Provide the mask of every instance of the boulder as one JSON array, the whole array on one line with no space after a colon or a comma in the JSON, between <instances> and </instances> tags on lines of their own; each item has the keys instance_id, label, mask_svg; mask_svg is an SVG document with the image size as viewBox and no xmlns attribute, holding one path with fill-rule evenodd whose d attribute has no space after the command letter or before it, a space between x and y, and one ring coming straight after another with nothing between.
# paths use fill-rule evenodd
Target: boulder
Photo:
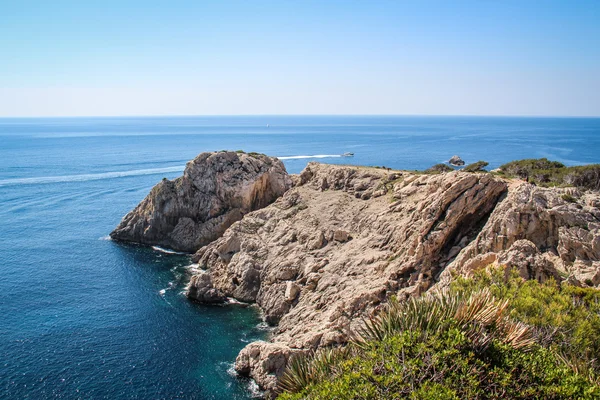
<instances>
[{"instance_id":1,"label":"boulder","mask_svg":"<svg viewBox=\"0 0 600 400\"><path fill-rule=\"evenodd\" d=\"M279 344L260 341L248 344L244 349L242 349L236 359L234 367L237 373L243 376L247 376L252 378L264 389L273 392L277 386L278 380L284 373L289 358L293 352L289 347Z\"/></svg>"},{"instance_id":2,"label":"boulder","mask_svg":"<svg viewBox=\"0 0 600 400\"><path fill-rule=\"evenodd\" d=\"M219 303L225 301L226 297L218 290L213 287L210 274L204 271L200 271L193 275L188 286L187 293L188 298L194 299L204 303Z\"/></svg>"},{"instance_id":3,"label":"boulder","mask_svg":"<svg viewBox=\"0 0 600 400\"><path fill-rule=\"evenodd\" d=\"M451 157L448 162L452 165L455 166L461 166L465 165L465 162L457 155L455 155Z\"/></svg>"}]
</instances>

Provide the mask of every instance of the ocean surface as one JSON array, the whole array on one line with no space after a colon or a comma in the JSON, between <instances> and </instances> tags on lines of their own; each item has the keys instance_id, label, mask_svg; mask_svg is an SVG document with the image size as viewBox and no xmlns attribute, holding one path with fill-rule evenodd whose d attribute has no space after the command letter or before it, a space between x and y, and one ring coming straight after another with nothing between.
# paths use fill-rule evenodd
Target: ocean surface
<instances>
[{"instance_id":1,"label":"ocean surface","mask_svg":"<svg viewBox=\"0 0 600 400\"><path fill-rule=\"evenodd\" d=\"M248 342L268 335L256 309L237 305L205 306L189 302L182 294L187 278L188 255L171 254L154 248L115 243L106 238L124 214L134 207L160 179L180 176L186 162L203 151L244 149L281 157L290 173L299 173L308 161L381 166L404 169L424 169L458 154L468 163L480 160L488 161L491 169L514 159L546 157L570 165L600 163L600 118L399 117L258 116L252 117L209 117L0 119L0 399L168 399L247 399L254 394L252 382L234 377L230 369L238 351ZM339 157L344 152L356 153L354 157Z\"/></svg>"}]
</instances>

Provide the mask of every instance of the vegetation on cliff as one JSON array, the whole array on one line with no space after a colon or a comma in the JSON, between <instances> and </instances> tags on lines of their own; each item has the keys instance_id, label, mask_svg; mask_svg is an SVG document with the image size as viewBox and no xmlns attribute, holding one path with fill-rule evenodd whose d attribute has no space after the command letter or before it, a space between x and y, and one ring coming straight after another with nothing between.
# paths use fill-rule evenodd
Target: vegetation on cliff
<instances>
[{"instance_id":1,"label":"vegetation on cliff","mask_svg":"<svg viewBox=\"0 0 600 400\"><path fill-rule=\"evenodd\" d=\"M579 288L565 283L527 281L499 269L470 278L457 278L448 291L401 303L393 301L375 318L369 322L353 343L343 348L322 351L312 356L294 358L281 382L281 399L356 399L361 398L462 399L543 398L547 399L596 398L600 395L597 363L600 341L600 290Z\"/></svg>"},{"instance_id":2,"label":"vegetation on cliff","mask_svg":"<svg viewBox=\"0 0 600 400\"><path fill-rule=\"evenodd\" d=\"M587 189L600 190L600 164L568 167L559 162L549 160L545 158L539 159L529 159L514 161L505 164L500 167L500 173L508 177L517 177L526 179L533 183L544 186L573 186Z\"/></svg>"},{"instance_id":3,"label":"vegetation on cliff","mask_svg":"<svg viewBox=\"0 0 600 400\"><path fill-rule=\"evenodd\" d=\"M473 172L471 173L480 172L487 172L484 168L489 165L489 163L485 161L477 161L477 162L470 164L466 166L461 170L464 172Z\"/></svg>"},{"instance_id":4,"label":"vegetation on cliff","mask_svg":"<svg viewBox=\"0 0 600 400\"><path fill-rule=\"evenodd\" d=\"M436 164L424 171L424 173L433 174L449 172L455 171L453 170L455 169L443 163L438 163L440 164Z\"/></svg>"}]
</instances>

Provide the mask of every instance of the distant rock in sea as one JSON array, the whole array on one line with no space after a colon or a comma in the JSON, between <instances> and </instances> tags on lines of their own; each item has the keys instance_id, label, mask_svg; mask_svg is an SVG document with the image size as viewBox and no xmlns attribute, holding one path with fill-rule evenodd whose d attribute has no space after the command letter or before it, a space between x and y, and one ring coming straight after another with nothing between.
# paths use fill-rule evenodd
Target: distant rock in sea
<instances>
[{"instance_id":1,"label":"distant rock in sea","mask_svg":"<svg viewBox=\"0 0 600 400\"><path fill-rule=\"evenodd\" d=\"M461 166L465 165L465 162L457 155L455 155L450 158L449 163L454 166Z\"/></svg>"},{"instance_id":2,"label":"distant rock in sea","mask_svg":"<svg viewBox=\"0 0 600 400\"><path fill-rule=\"evenodd\" d=\"M145 199L132 211L126 215L118 226L110 235L113 239L167 247L179 251L192 252L220 237L231 224L239 220L248 212L265 207L279 197L291 187L291 180L280 160L261 154L223 151L203 153L187 163L183 176L171 181L164 179L153 188Z\"/></svg>"}]
</instances>

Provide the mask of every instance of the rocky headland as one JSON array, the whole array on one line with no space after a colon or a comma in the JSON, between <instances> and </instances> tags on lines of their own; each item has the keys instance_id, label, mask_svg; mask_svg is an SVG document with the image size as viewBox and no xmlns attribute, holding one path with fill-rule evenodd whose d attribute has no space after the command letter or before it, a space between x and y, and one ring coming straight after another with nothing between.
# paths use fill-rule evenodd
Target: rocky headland
<instances>
[{"instance_id":1,"label":"rocky headland","mask_svg":"<svg viewBox=\"0 0 600 400\"><path fill-rule=\"evenodd\" d=\"M291 187L291 180L280 160L256 153L216 152L201 154L186 165L183 176L172 181L164 179L154 187L146 198L133 210L125 216L117 227L110 235L112 239L168 247L178 251L192 252L220 237L231 224L241 219L246 213L263 207L271 203Z\"/></svg>"},{"instance_id":2,"label":"rocky headland","mask_svg":"<svg viewBox=\"0 0 600 400\"><path fill-rule=\"evenodd\" d=\"M346 343L365 318L371 315L391 296L402 298L418 295L433 287L446 285L455 273L466 275L492 264L514 266L523 277L543 281L551 277L583 286L598 286L600 282L600 193L572 188L544 188L516 179L509 179L488 173L450 172L428 174L366 167L340 166L310 163L300 175L288 175L280 161L266 156L227 152L202 154L188 164L183 177L159 183L142 203L126 216L111 236L116 239L162 245L190 252L199 266L192 274L187 292L189 298L206 303L224 302L228 297L255 304L263 311L265 320L276 327L268 341L250 343L238 355L235 366L238 373L252 377L263 389L274 390L292 354Z\"/></svg>"}]
</instances>

